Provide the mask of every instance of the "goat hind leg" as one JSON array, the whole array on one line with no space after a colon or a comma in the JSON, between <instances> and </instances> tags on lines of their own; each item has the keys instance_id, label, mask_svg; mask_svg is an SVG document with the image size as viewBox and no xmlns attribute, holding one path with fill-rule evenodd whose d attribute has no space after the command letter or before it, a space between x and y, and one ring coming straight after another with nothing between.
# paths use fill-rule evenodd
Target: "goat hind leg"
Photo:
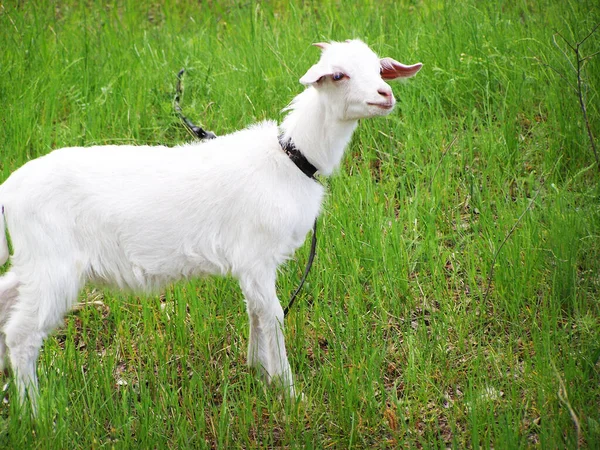
<instances>
[{"instance_id":1,"label":"goat hind leg","mask_svg":"<svg viewBox=\"0 0 600 450\"><path fill-rule=\"evenodd\" d=\"M45 275L31 282L21 282L17 299L11 311L10 317L4 327L4 331L14 377L22 404L29 397L34 413L36 412L37 394L37 386L36 365L40 349L46 336L62 323L63 316L70 308L76 300L80 285L74 271L70 271L63 265L63 271L57 270L61 265L56 264L49 270L40 272Z\"/></svg>"},{"instance_id":2,"label":"goat hind leg","mask_svg":"<svg viewBox=\"0 0 600 450\"><path fill-rule=\"evenodd\" d=\"M16 274L12 271L6 273L2 276L0 276L0 372L3 372L7 368L6 361L6 346L5 335L2 330L4 325L8 319L10 311L14 302L15 302L18 294L17 288L19 284Z\"/></svg>"},{"instance_id":3,"label":"goat hind leg","mask_svg":"<svg viewBox=\"0 0 600 450\"><path fill-rule=\"evenodd\" d=\"M15 319L10 321L6 330L6 345L9 349L10 361L13 370L13 374L21 402L23 405L28 396L34 411L36 410L38 388L36 372L36 362L44 339L46 334L16 314Z\"/></svg>"}]
</instances>

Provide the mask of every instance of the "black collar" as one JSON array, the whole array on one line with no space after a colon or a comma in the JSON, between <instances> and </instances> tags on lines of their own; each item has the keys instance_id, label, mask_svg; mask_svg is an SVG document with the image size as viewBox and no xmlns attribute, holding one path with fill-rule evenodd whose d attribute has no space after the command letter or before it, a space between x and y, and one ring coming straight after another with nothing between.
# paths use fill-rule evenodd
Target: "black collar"
<instances>
[{"instance_id":1,"label":"black collar","mask_svg":"<svg viewBox=\"0 0 600 450\"><path fill-rule=\"evenodd\" d=\"M314 175L317 171L317 168L309 162L306 158L290 139L284 140L283 134L278 138L282 149L288 156L291 160L307 177L314 179Z\"/></svg>"}]
</instances>

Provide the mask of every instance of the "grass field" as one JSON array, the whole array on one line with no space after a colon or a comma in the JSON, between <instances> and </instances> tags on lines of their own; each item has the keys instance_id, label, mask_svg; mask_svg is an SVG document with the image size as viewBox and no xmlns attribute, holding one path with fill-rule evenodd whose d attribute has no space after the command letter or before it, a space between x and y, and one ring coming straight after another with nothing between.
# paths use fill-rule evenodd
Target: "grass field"
<instances>
[{"instance_id":1,"label":"grass field","mask_svg":"<svg viewBox=\"0 0 600 450\"><path fill-rule=\"evenodd\" d=\"M319 56L312 42L360 37L378 53L407 63L424 62L424 68L413 80L393 85L399 107L387 118L361 122L338 174L324 181L330 190L321 218L316 263L285 329L290 362L305 400L292 404L264 386L245 365L248 330L243 298L235 280L214 278L173 284L154 296L142 297L88 287L82 295L82 307L68 316L63 327L46 342L39 361L41 414L35 425L20 409L11 384L0 406L0 448L446 448L600 448L600 176L576 95L569 85L578 83L567 57L573 54L555 32L574 43L586 36L600 20L598 1L430 1L208 2L184 0L103 2L99 1L7 2L0 4L0 181L27 161L59 147L114 143L175 145L191 139L171 110L177 70L186 67L184 112L220 135L266 118L281 118L280 110L303 88L297 81ZM591 131L600 138L600 55L589 59L582 71ZM308 242L281 271L277 288L283 305L298 282L308 254ZM581 46L584 56L600 51L600 29Z\"/></svg>"}]
</instances>

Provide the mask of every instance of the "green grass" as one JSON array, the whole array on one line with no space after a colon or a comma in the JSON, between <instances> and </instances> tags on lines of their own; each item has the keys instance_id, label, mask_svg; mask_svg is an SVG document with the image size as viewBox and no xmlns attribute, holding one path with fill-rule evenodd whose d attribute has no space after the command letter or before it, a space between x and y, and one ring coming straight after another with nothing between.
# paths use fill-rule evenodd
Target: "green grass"
<instances>
[{"instance_id":1,"label":"green grass","mask_svg":"<svg viewBox=\"0 0 600 450\"><path fill-rule=\"evenodd\" d=\"M265 118L281 118L280 111L302 88L297 81L319 55L312 42L360 37L379 53L409 63L423 61L424 69L411 81L393 86L399 106L388 118L362 122L355 135L339 173L326 181L329 192L321 219L317 258L308 283L286 323L287 348L304 400L294 405L267 388L246 368L247 320L240 290L233 279L196 280L167 286L163 295L143 297L89 288L82 294L83 308L67 316L64 327L47 340L39 361L41 416L35 425L20 409L11 386L0 406L0 448L395 448L524 448L600 448L600 181L577 99L565 81L540 61L563 71L574 84L567 60L551 40L557 31L574 43L600 22L600 8L596 1L440 1L288 2L92 1L4 2L0 10L0 181L29 160L63 146L123 143L175 145L190 139L171 111L177 70L187 68L184 112L221 135ZM589 60L583 72L592 131L600 137L600 56ZM298 281L308 254L308 242L281 272L277 286L283 305ZM484 297L495 252L539 190L537 197L497 256L489 296ZM582 46L585 55L600 50L599 31ZM581 428L579 437L568 402Z\"/></svg>"}]
</instances>

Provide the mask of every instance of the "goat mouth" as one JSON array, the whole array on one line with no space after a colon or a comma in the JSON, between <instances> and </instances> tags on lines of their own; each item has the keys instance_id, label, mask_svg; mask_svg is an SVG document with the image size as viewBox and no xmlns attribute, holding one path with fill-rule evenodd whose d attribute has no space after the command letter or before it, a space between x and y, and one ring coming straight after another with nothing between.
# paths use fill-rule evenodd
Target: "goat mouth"
<instances>
[{"instance_id":1,"label":"goat mouth","mask_svg":"<svg viewBox=\"0 0 600 450\"><path fill-rule=\"evenodd\" d=\"M391 109L394 107L394 103L381 103L369 102L366 104L373 106L375 106L382 109L387 109L385 110Z\"/></svg>"}]
</instances>

